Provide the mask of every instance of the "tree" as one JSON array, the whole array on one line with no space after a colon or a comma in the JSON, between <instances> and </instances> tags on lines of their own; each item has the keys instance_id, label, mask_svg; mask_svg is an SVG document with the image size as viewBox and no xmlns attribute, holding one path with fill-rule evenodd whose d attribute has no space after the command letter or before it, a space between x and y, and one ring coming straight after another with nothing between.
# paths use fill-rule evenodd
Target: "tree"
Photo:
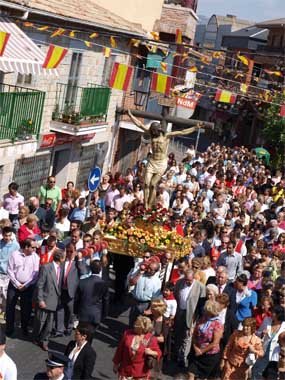
<instances>
[{"instance_id":1,"label":"tree","mask_svg":"<svg viewBox=\"0 0 285 380\"><path fill-rule=\"evenodd\" d=\"M275 150L275 154L272 158L272 162L275 167L279 167L281 164L283 169L285 165L285 117L280 116L280 105L285 104L285 95L281 93L276 93L269 108L264 112L264 125L263 134L267 141Z\"/></svg>"}]
</instances>

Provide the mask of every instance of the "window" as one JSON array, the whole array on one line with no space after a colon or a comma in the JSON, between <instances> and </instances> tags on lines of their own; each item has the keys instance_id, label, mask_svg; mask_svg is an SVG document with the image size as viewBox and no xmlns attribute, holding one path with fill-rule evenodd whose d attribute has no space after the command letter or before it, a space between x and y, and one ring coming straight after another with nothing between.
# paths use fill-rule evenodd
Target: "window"
<instances>
[{"instance_id":1,"label":"window","mask_svg":"<svg viewBox=\"0 0 285 380\"><path fill-rule=\"evenodd\" d=\"M109 77L110 79L112 69L116 59L116 55L112 55L111 53L110 57L106 58L105 59L104 67L103 71L102 82L102 86L106 86L109 87Z\"/></svg>"},{"instance_id":2,"label":"window","mask_svg":"<svg viewBox=\"0 0 285 380\"><path fill-rule=\"evenodd\" d=\"M78 90L76 86L78 85L80 71L82 60L82 53L77 52L73 52L71 60L70 71L69 73L68 84L65 103L70 105L76 103L77 91Z\"/></svg>"},{"instance_id":3,"label":"window","mask_svg":"<svg viewBox=\"0 0 285 380\"><path fill-rule=\"evenodd\" d=\"M17 80L17 84L20 85L28 85L32 84L32 74L22 74L18 73Z\"/></svg>"}]
</instances>

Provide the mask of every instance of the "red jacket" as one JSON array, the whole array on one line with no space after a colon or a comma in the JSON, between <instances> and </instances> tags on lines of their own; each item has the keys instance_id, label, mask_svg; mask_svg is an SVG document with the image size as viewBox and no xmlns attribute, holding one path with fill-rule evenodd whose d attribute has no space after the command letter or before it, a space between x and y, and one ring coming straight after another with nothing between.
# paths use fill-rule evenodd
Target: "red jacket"
<instances>
[{"instance_id":1,"label":"red jacket","mask_svg":"<svg viewBox=\"0 0 285 380\"><path fill-rule=\"evenodd\" d=\"M29 238L34 239L35 235L39 235L40 234L40 230L38 226L37 225L33 228L32 232L27 228L27 224L25 223L19 228L18 235L18 240L20 243Z\"/></svg>"},{"instance_id":2,"label":"red jacket","mask_svg":"<svg viewBox=\"0 0 285 380\"><path fill-rule=\"evenodd\" d=\"M148 343L147 345L141 344L136 353L134 357L131 348L132 341L135 336L133 330L126 330L120 342L113 359L114 364L119 367L119 375L121 376L137 378L148 377L150 372L150 371L145 365L145 355L144 353L146 346L152 350L156 351L158 354L158 361L161 356L161 352L156 338L151 333L145 334L145 339Z\"/></svg>"}]
</instances>

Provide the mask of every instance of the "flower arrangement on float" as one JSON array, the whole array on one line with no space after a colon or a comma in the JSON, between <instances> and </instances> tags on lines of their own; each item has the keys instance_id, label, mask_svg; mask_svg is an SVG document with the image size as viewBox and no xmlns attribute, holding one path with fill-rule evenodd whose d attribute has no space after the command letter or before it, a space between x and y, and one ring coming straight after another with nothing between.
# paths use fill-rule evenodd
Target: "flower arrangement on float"
<instances>
[{"instance_id":1,"label":"flower arrangement on float","mask_svg":"<svg viewBox=\"0 0 285 380\"><path fill-rule=\"evenodd\" d=\"M155 252L158 251L171 251L175 257L179 257L187 255L191 250L191 243L189 237L182 237L170 228L169 222L169 218L167 214L167 210L161 208L146 210L145 212L141 206L131 213L133 219L131 224L123 221L114 225L105 231L104 239L108 242L109 250L112 251L137 257L142 256L145 251L150 250Z\"/></svg>"}]
</instances>

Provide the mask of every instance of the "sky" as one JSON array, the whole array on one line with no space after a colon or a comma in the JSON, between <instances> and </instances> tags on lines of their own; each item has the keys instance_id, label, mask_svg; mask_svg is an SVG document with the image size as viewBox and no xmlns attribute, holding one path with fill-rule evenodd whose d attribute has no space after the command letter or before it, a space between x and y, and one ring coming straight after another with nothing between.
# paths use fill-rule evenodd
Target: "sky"
<instances>
[{"instance_id":1,"label":"sky","mask_svg":"<svg viewBox=\"0 0 285 380\"><path fill-rule=\"evenodd\" d=\"M198 9L197 13L201 15L210 16L213 14L222 15L230 14L235 15L243 19L255 21L263 21L272 19L285 17L285 0L199 0L198 5Z\"/></svg>"}]
</instances>

